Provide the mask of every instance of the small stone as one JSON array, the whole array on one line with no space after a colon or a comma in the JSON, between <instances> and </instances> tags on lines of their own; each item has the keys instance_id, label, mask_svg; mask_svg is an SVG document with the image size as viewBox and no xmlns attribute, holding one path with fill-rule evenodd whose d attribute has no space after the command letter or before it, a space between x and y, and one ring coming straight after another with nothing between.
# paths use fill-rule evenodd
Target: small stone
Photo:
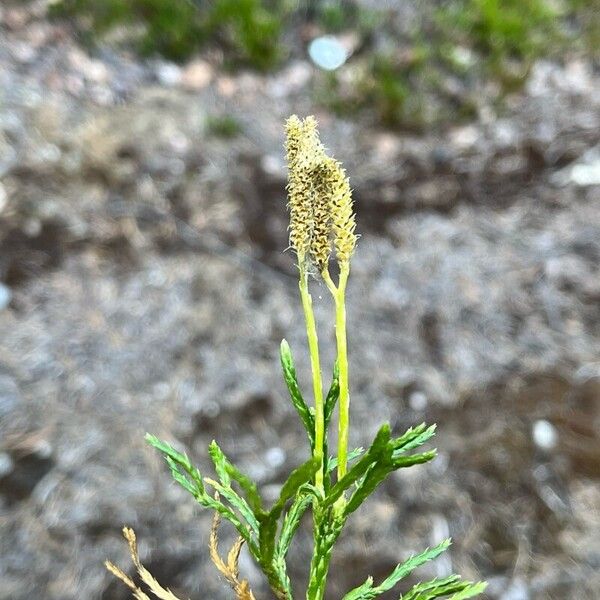
<instances>
[{"instance_id":1,"label":"small stone","mask_svg":"<svg viewBox=\"0 0 600 600\"><path fill-rule=\"evenodd\" d=\"M416 391L411 393L409 399L409 404L410 408L414 410L419 412L423 411L427 408L428 402L427 395L420 391Z\"/></svg>"},{"instance_id":2,"label":"small stone","mask_svg":"<svg viewBox=\"0 0 600 600\"><path fill-rule=\"evenodd\" d=\"M97 105L102 106L109 106L114 103L114 98L112 90L108 86L94 85L90 92L90 97Z\"/></svg>"},{"instance_id":3,"label":"small stone","mask_svg":"<svg viewBox=\"0 0 600 600\"><path fill-rule=\"evenodd\" d=\"M32 63L36 56L36 50L32 46L25 43L18 43L13 46L12 50L13 56L15 60L21 63L26 64Z\"/></svg>"},{"instance_id":4,"label":"small stone","mask_svg":"<svg viewBox=\"0 0 600 600\"><path fill-rule=\"evenodd\" d=\"M472 67L475 63L477 59L473 52L468 48L464 46L457 46L452 49L451 56L455 63L463 68L468 68Z\"/></svg>"},{"instance_id":5,"label":"small stone","mask_svg":"<svg viewBox=\"0 0 600 600\"><path fill-rule=\"evenodd\" d=\"M600 185L600 147L595 147L584 153L577 162L555 173L551 177L551 182L555 185L560 186L564 186L571 183L579 187L587 187Z\"/></svg>"},{"instance_id":6,"label":"small stone","mask_svg":"<svg viewBox=\"0 0 600 600\"><path fill-rule=\"evenodd\" d=\"M261 165L264 172L271 176L285 176L286 169L285 164L280 158L279 156L268 154L263 157L261 161Z\"/></svg>"},{"instance_id":7,"label":"small stone","mask_svg":"<svg viewBox=\"0 0 600 600\"><path fill-rule=\"evenodd\" d=\"M0 181L0 214L6 206L8 201L8 195L4 187Z\"/></svg>"},{"instance_id":8,"label":"small stone","mask_svg":"<svg viewBox=\"0 0 600 600\"><path fill-rule=\"evenodd\" d=\"M35 443L34 447L35 455L41 459L49 459L53 452L53 448L49 441L45 439L41 439Z\"/></svg>"},{"instance_id":9,"label":"small stone","mask_svg":"<svg viewBox=\"0 0 600 600\"><path fill-rule=\"evenodd\" d=\"M479 138L479 131L474 125L468 125L467 126L456 128L450 132L450 139L453 145L460 149L468 149L474 146Z\"/></svg>"},{"instance_id":10,"label":"small stone","mask_svg":"<svg viewBox=\"0 0 600 600\"><path fill-rule=\"evenodd\" d=\"M7 309L9 305L12 298L12 292L9 287L4 284L0 282L0 311Z\"/></svg>"},{"instance_id":11,"label":"small stone","mask_svg":"<svg viewBox=\"0 0 600 600\"><path fill-rule=\"evenodd\" d=\"M562 83L565 90L571 94L579 94L583 95L589 93L593 93L593 72L590 65L586 61L580 60L575 60L566 64L563 72L564 76Z\"/></svg>"},{"instance_id":12,"label":"small stone","mask_svg":"<svg viewBox=\"0 0 600 600\"><path fill-rule=\"evenodd\" d=\"M155 71L156 77L161 84L167 87L173 87L179 84L182 78L182 71L178 66L172 63L163 62L158 64Z\"/></svg>"},{"instance_id":13,"label":"small stone","mask_svg":"<svg viewBox=\"0 0 600 600\"><path fill-rule=\"evenodd\" d=\"M0 478L4 477L12 472L14 467L14 462L8 453L2 452L0 454Z\"/></svg>"},{"instance_id":14,"label":"small stone","mask_svg":"<svg viewBox=\"0 0 600 600\"><path fill-rule=\"evenodd\" d=\"M38 218L29 218L24 222L23 226L23 230L28 237L32 238L37 237L41 233L42 227L42 221Z\"/></svg>"},{"instance_id":15,"label":"small stone","mask_svg":"<svg viewBox=\"0 0 600 600\"><path fill-rule=\"evenodd\" d=\"M446 209L455 205L460 195L460 187L457 181L452 177L447 177L437 180L425 181L412 187L407 195L407 200L412 204L419 207Z\"/></svg>"},{"instance_id":16,"label":"small stone","mask_svg":"<svg viewBox=\"0 0 600 600\"><path fill-rule=\"evenodd\" d=\"M386 160L390 161L393 160L399 151L401 146L399 137L395 135L386 132L378 134L374 138L374 150L379 160Z\"/></svg>"},{"instance_id":17,"label":"small stone","mask_svg":"<svg viewBox=\"0 0 600 600\"><path fill-rule=\"evenodd\" d=\"M289 83L291 89L299 91L307 85L311 77L311 69L309 64L303 61L299 61L290 65L286 72Z\"/></svg>"},{"instance_id":18,"label":"small stone","mask_svg":"<svg viewBox=\"0 0 600 600\"><path fill-rule=\"evenodd\" d=\"M590 164L578 164L573 167L571 173L571 179L574 184L581 187L600 185L600 160Z\"/></svg>"},{"instance_id":19,"label":"small stone","mask_svg":"<svg viewBox=\"0 0 600 600\"><path fill-rule=\"evenodd\" d=\"M345 63L348 57L348 51L338 39L332 36L322 36L313 40L309 46L309 55L313 62L319 67L325 70L330 71L336 70Z\"/></svg>"},{"instance_id":20,"label":"small stone","mask_svg":"<svg viewBox=\"0 0 600 600\"><path fill-rule=\"evenodd\" d=\"M284 464L286 458L285 453L282 448L278 447L273 447L266 451L265 456L265 461L269 467L274 468L279 467Z\"/></svg>"},{"instance_id":21,"label":"small stone","mask_svg":"<svg viewBox=\"0 0 600 600\"><path fill-rule=\"evenodd\" d=\"M26 9L16 8L10 8L2 15L2 19L5 25L10 29L14 31L21 29L25 26L28 20L28 15Z\"/></svg>"},{"instance_id":22,"label":"small stone","mask_svg":"<svg viewBox=\"0 0 600 600\"><path fill-rule=\"evenodd\" d=\"M313 71L311 66L305 61L299 61L294 63L277 75L269 78L268 89L268 94L274 98L283 98L293 93L303 91L310 80Z\"/></svg>"},{"instance_id":23,"label":"small stone","mask_svg":"<svg viewBox=\"0 0 600 600\"><path fill-rule=\"evenodd\" d=\"M61 150L56 144L52 144L48 143L41 146L38 150L38 158L41 162L48 163L56 163L60 161L62 154Z\"/></svg>"},{"instance_id":24,"label":"small stone","mask_svg":"<svg viewBox=\"0 0 600 600\"><path fill-rule=\"evenodd\" d=\"M166 401L169 397L171 393L171 387L168 382L164 381L156 383L153 387L153 394L156 399L160 401Z\"/></svg>"},{"instance_id":25,"label":"small stone","mask_svg":"<svg viewBox=\"0 0 600 600\"><path fill-rule=\"evenodd\" d=\"M13 378L7 375L0 375L0 420L1 420L7 417L16 410L21 402L21 396L20 391L16 382Z\"/></svg>"},{"instance_id":26,"label":"small stone","mask_svg":"<svg viewBox=\"0 0 600 600\"><path fill-rule=\"evenodd\" d=\"M109 78L109 71L104 63L98 60L90 60L86 67L85 74L85 78L89 81L100 84L106 83Z\"/></svg>"},{"instance_id":27,"label":"small stone","mask_svg":"<svg viewBox=\"0 0 600 600\"><path fill-rule=\"evenodd\" d=\"M211 65L205 61L201 60L197 60L190 63L184 70L181 77L181 83L184 88L194 91L197 91L205 88L210 82L213 76L213 71Z\"/></svg>"},{"instance_id":28,"label":"small stone","mask_svg":"<svg viewBox=\"0 0 600 600\"><path fill-rule=\"evenodd\" d=\"M70 74L64 77L64 87L68 92L74 96L79 97L82 93L85 87L84 82L82 77L72 74Z\"/></svg>"},{"instance_id":29,"label":"small stone","mask_svg":"<svg viewBox=\"0 0 600 600\"><path fill-rule=\"evenodd\" d=\"M220 77L217 83L217 88L218 92L221 96L228 97L233 96L236 92L238 87L236 83L233 78L229 77Z\"/></svg>"},{"instance_id":30,"label":"small stone","mask_svg":"<svg viewBox=\"0 0 600 600\"><path fill-rule=\"evenodd\" d=\"M524 582L516 578L509 586L504 593L500 596L500 600L529 600L530 596L528 589Z\"/></svg>"},{"instance_id":31,"label":"small stone","mask_svg":"<svg viewBox=\"0 0 600 600\"><path fill-rule=\"evenodd\" d=\"M534 423L532 430L532 435L534 443L542 450L551 450L556 447L558 440L558 434L555 427L547 420L539 420Z\"/></svg>"}]
</instances>

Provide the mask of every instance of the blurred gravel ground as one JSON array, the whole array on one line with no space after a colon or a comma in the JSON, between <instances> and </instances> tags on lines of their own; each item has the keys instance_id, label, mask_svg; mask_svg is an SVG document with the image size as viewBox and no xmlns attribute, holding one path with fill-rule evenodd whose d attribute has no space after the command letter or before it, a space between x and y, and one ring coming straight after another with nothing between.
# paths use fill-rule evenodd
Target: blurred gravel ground
<instances>
[{"instance_id":1,"label":"blurred gravel ground","mask_svg":"<svg viewBox=\"0 0 600 600\"><path fill-rule=\"evenodd\" d=\"M170 482L165 468L142 440L145 430L179 443L206 469L206 445L213 438L273 496L286 470L304 459L306 451L302 432L285 397L276 354L282 336L290 341L305 381L308 367L291 255L282 252L286 245L282 121L288 114L313 112L306 93L313 67L300 61L271 76L222 76L201 60L181 67L159 62L140 63L105 51L93 59L77 46L66 30L43 19L44 2L0 11L0 599L123 599L126 594L101 567L105 557L129 565L119 530L124 523L135 527L148 568L165 584L187 598L228 597L206 557L210 518ZM337 598L368 575L381 576L403 557L450 534L456 539L449 559L436 561L429 576L451 571L490 580L489 597L503 600L597 598L600 587L600 299L599 78L592 65L580 59L563 65L538 63L524 93L511 99L506 116L483 111L477 124L451 127L443 136L391 135L318 113L324 140L352 175L361 235L349 292L354 444L366 444L385 418L399 430L421 420L438 421L440 456L433 464L399 474L355 517L335 557L330 598ZM214 107L235 114L245 133L232 142L209 136L207 122ZM294 554L293 574L303 576L310 552L307 523ZM245 558L241 570L254 581L257 598L268 596L251 562ZM324 323L331 311L325 291L316 289L318 318ZM332 363L333 332L322 335L325 361Z\"/></svg>"}]
</instances>

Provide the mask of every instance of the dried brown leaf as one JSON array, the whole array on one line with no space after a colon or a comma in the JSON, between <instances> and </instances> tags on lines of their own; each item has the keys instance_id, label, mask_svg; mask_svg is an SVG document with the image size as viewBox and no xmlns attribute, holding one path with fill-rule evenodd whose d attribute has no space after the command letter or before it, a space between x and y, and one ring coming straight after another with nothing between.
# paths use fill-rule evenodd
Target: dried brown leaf
<instances>
[{"instance_id":1,"label":"dried brown leaf","mask_svg":"<svg viewBox=\"0 0 600 600\"><path fill-rule=\"evenodd\" d=\"M215 512L209 538L209 549L211 560L218 570L225 578L236 595L237 600L256 600L246 580L239 580L239 557L244 541L242 537L238 538L228 553L227 563L224 562L218 551L218 530L221 520L219 513ZM215 494L215 498L218 499L218 494Z\"/></svg>"},{"instance_id":2,"label":"dried brown leaf","mask_svg":"<svg viewBox=\"0 0 600 600\"><path fill-rule=\"evenodd\" d=\"M131 528L123 527L123 535L128 543L132 560L142 580L148 587L151 592L160 600L180 600L169 589L163 588L151 574L142 564L139 557L135 532ZM105 566L109 572L119 579L132 590L134 597L138 600L150 600L149 596L136 585L130 577L123 572L120 568L109 561L105 561Z\"/></svg>"}]
</instances>

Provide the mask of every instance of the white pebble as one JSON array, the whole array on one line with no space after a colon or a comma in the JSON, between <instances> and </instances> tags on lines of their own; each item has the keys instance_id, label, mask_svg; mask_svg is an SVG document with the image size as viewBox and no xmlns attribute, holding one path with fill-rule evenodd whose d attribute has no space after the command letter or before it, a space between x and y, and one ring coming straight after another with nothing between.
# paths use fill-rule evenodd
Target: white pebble
<instances>
[{"instance_id":1,"label":"white pebble","mask_svg":"<svg viewBox=\"0 0 600 600\"><path fill-rule=\"evenodd\" d=\"M547 420L539 420L534 423L532 430L532 434L534 442L538 447L544 450L550 450L556 447L558 440L558 434L555 427Z\"/></svg>"},{"instance_id":2,"label":"white pebble","mask_svg":"<svg viewBox=\"0 0 600 600\"><path fill-rule=\"evenodd\" d=\"M315 39L310 43L308 51L311 58L316 65L325 70L331 71L337 69L346 62L348 55L347 51L338 39L332 36L323 36Z\"/></svg>"},{"instance_id":3,"label":"white pebble","mask_svg":"<svg viewBox=\"0 0 600 600\"><path fill-rule=\"evenodd\" d=\"M164 62L158 65L156 69L156 75L159 82L166 87L172 87L177 85L180 83L182 76L182 71L176 64Z\"/></svg>"},{"instance_id":4,"label":"white pebble","mask_svg":"<svg viewBox=\"0 0 600 600\"><path fill-rule=\"evenodd\" d=\"M0 282L0 311L6 309L9 305L12 298L12 293L9 287Z\"/></svg>"},{"instance_id":5,"label":"white pebble","mask_svg":"<svg viewBox=\"0 0 600 600\"><path fill-rule=\"evenodd\" d=\"M276 468L282 465L285 461L285 452L281 448L277 447L273 447L268 450L265 454L265 462L272 468Z\"/></svg>"},{"instance_id":6,"label":"white pebble","mask_svg":"<svg viewBox=\"0 0 600 600\"><path fill-rule=\"evenodd\" d=\"M410 394L409 401L410 408L416 411L422 411L426 409L428 402L427 396L422 392L416 391Z\"/></svg>"},{"instance_id":7,"label":"white pebble","mask_svg":"<svg viewBox=\"0 0 600 600\"><path fill-rule=\"evenodd\" d=\"M14 463L12 459L8 453L2 452L0 455L0 478L11 473L14 467Z\"/></svg>"},{"instance_id":8,"label":"white pebble","mask_svg":"<svg viewBox=\"0 0 600 600\"><path fill-rule=\"evenodd\" d=\"M600 185L600 161L590 164L580 164L573 166L571 173L571 179L575 185L582 187Z\"/></svg>"},{"instance_id":9,"label":"white pebble","mask_svg":"<svg viewBox=\"0 0 600 600\"><path fill-rule=\"evenodd\" d=\"M8 195L4 187L0 181L0 214L6 206L8 201Z\"/></svg>"}]
</instances>

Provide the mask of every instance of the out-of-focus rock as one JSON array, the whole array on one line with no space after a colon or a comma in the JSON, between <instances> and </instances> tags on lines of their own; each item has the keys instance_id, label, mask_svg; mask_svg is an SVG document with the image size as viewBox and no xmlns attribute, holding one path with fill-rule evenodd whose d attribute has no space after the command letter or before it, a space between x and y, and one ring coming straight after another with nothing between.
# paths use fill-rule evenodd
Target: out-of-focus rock
<instances>
[{"instance_id":1,"label":"out-of-focus rock","mask_svg":"<svg viewBox=\"0 0 600 600\"><path fill-rule=\"evenodd\" d=\"M553 174L551 181L558 185L565 185L572 183L580 187L600 186L600 145L586 152L577 162L568 167Z\"/></svg>"},{"instance_id":2,"label":"out-of-focus rock","mask_svg":"<svg viewBox=\"0 0 600 600\"><path fill-rule=\"evenodd\" d=\"M185 67L181 76L181 83L183 87L192 91L196 91L204 89L211 81L213 77L213 70L210 64L203 60L194 60Z\"/></svg>"},{"instance_id":3,"label":"out-of-focus rock","mask_svg":"<svg viewBox=\"0 0 600 600\"><path fill-rule=\"evenodd\" d=\"M14 462L8 453L4 452L0 452L0 480L13 471L14 467Z\"/></svg>"},{"instance_id":4,"label":"out-of-focus rock","mask_svg":"<svg viewBox=\"0 0 600 600\"><path fill-rule=\"evenodd\" d=\"M269 78L267 88L267 92L274 98L284 98L296 93L300 93L305 90L312 76L312 70L309 64L304 61L295 61L285 69Z\"/></svg>"},{"instance_id":5,"label":"out-of-focus rock","mask_svg":"<svg viewBox=\"0 0 600 600\"><path fill-rule=\"evenodd\" d=\"M530 600L531 595L526 585L521 579L516 579L511 582L509 586L500 596L500 600Z\"/></svg>"},{"instance_id":6,"label":"out-of-focus rock","mask_svg":"<svg viewBox=\"0 0 600 600\"><path fill-rule=\"evenodd\" d=\"M161 84L167 87L173 87L179 84L182 80L183 75L180 67L173 63L164 62L160 61L156 66L156 77Z\"/></svg>"},{"instance_id":7,"label":"out-of-focus rock","mask_svg":"<svg viewBox=\"0 0 600 600\"><path fill-rule=\"evenodd\" d=\"M22 397L17 383L14 378L8 375L0 374L0 420L9 419L22 405Z\"/></svg>"},{"instance_id":8,"label":"out-of-focus rock","mask_svg":"<svg viewBox=\"0 0 600 600\"><path fill-rule=\"evenodd\" d=\"M9 287L4 284L0 282L0 311L6 309L9 305L12 297L12 293Z\"/></svg>"},{"instance_id":9,"label":"out-of-focus rock","mask_svg":"<svg viewBox=\"0 0 600 600\"><path fill-rule=\"evenodd\" d=\"M546 420L539 420L534 423L532 430L532 434L534 442L540 449L548 451L552 450L556 447L558 440L558 435L553 425Z\"/></svg>"},{"instance_id":10,"label":"out-of-focus rock","mask_svg":"<svg viewBox=\"0 0 600 600\"><path fill-rule=\"evenodd\" d=\"M8 201L8 195L4 186L0 181L0 215L6 206Z\"/></svg>"},{"instance_id":11,"label":"out-of-focus rock","mask_svg":"<svg viewBox=\"0 0 600 600\"><path fill-rule=\"evenodd\" d=\"M309 55L315 65L327 71L332 71L337 69L343 65L348 57L348 49L334 36L319 36L310 42L308 50Z\"/></svg>"}]
</instances>

